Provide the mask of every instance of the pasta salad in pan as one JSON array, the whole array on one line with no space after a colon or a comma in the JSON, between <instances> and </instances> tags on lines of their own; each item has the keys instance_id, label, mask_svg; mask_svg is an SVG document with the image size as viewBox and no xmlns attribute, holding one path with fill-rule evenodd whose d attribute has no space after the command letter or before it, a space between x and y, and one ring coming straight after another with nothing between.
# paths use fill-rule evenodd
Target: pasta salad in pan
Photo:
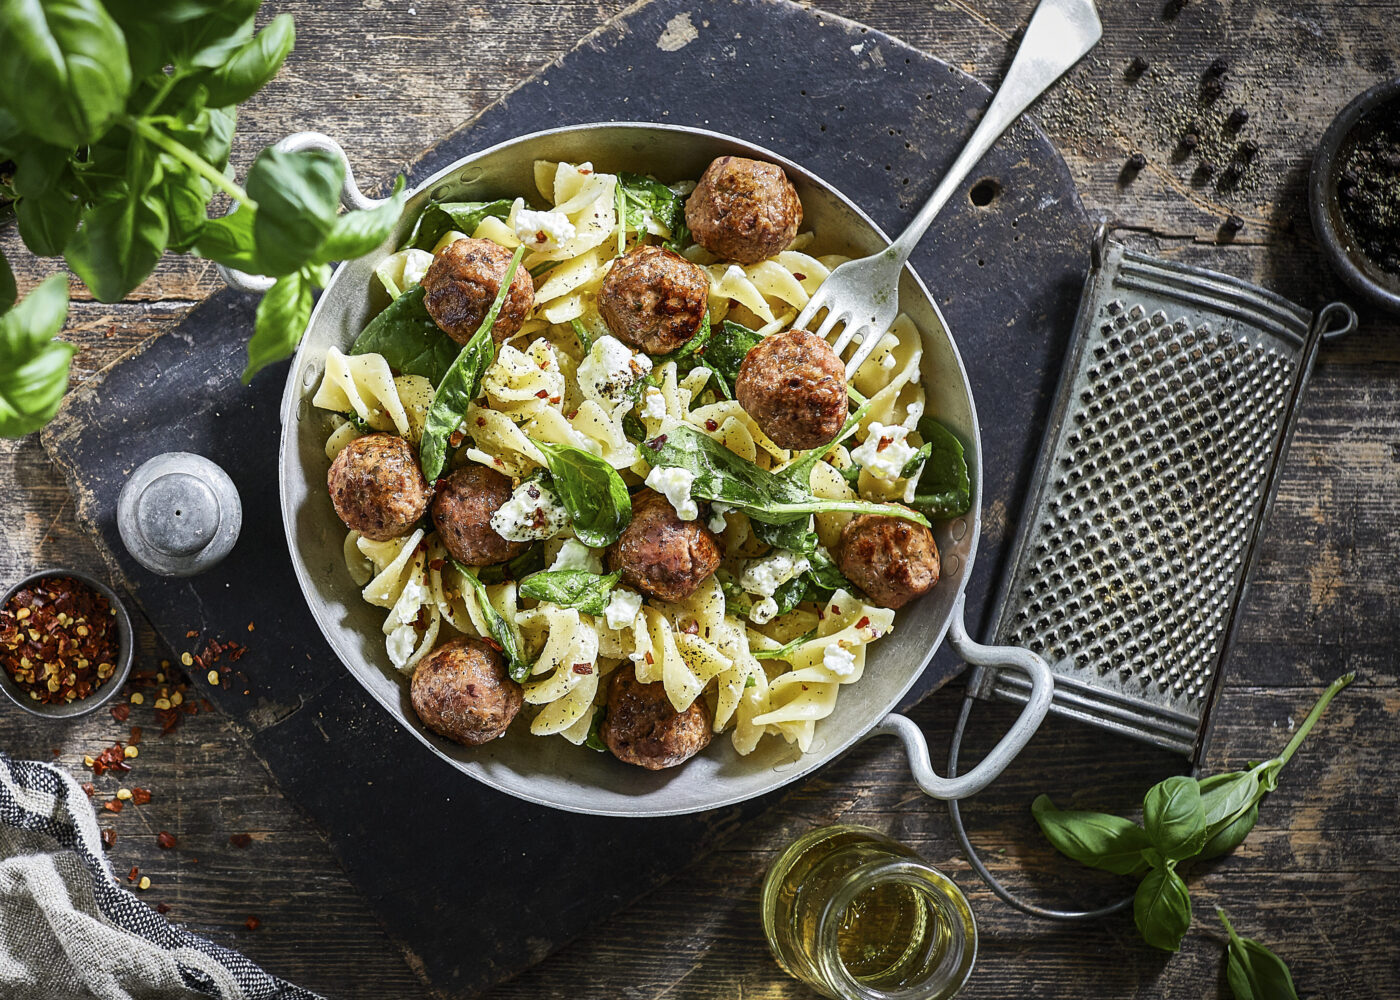
<instances>
[{"instance_id":1,"label":"pasta salad in pan","mask_svg":"<svg viewBox=\"0 0 1400 1000\"><path fill-rule=\"evenodd\" d=\"M940 561L929 521L960 515L970 506L967 472L958 439L924 413L920 333L902 313L851 379L828 343L790 324L841 257L822 254L817 235L801 231L802 205L786 174L774 164L728 156L713 160L697 183L598 171L589 163L536 162L531 198L427 204L405 245L377 266L387 302L346 352L330 348L314 404L334 414L327 444L330 500L347 527L345 565L366 601L383 609L387 661L408 677L412 706L428 730L472 746L527 727L653 770L680 764L726 731L740 755L774 735L806 751L844 686L860 682L868 646L895 628L895 610L937 585Z\"/></svg>"}]
</instances>

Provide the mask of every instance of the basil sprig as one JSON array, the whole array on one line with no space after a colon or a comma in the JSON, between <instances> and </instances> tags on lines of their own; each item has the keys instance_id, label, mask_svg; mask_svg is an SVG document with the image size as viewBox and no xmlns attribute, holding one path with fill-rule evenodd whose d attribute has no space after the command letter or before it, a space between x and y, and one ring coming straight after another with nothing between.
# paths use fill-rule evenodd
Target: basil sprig
<instances>
[{"instance_id":1,"label":"basil sprig","mask_svg":"<svg viewBox=\"0 0 1400 1000\"><path fill-rule=\"evenodd\" d=\"M420 462L424 476L430 483L437 479L444 466L450 437L457 429L468 408L477 395L483 375L495 359L496 349L492 329L506 298L524 251L522 246L516 248L502 281L496 297L477 329L447 371L438 385L427 413L420 445Z\"/></svg>"},{"instance_id":2,"label":"basil sprig","mask_svg":"<svg viewBox=\"0 0 1400 1000\"><path fill-rule=\"evenodd\" d=\"M553 488L568 511L576 537L585 545L596 548L606 547L614 542L631 519L631 499L625 484L618 472L600 458L573 446L532 440L544 457L553 482Z\"/></svg>"},{"instance_id":3,"label":"basil sprig","mask_svg":"<svg viewBox=\"0 0 1400 1000\"><path fill-rule=\"evenodd\" d=\"M504 617L491 603L485 585L472 570L453 559L453 565L474 592L479 609L486 620L490 637L500 648L507 661L507 672L514 681L522 682L530 676L531 664L525 659L515 634Z\"/></svg>"},{"instance_id":4,"label":"basil sprig","mask_svg":"<svg viewBox=\"0 0 1400 1000\"><path fill-rule=\"evenodd\" d=\"M72 343L53 339L62 327L68 304L68 283L65 275L51 275L18 305L0 315L0 435L16 437L35 431L48 421L57 410L67 386L69 362L76 348Z\"/></svg>"},{"instance_id":5,"label":"basil sprig","mask_svg":"<svg viewBox=\"0 0 1400 1000\"><path fill-rule=\"evenodd\" d=\"M349 350L352 355L375 353L383 356L391 369L401 373L425 376L435 386L439 385L461 351L461 346L441 329L426 310L424 287L418 285L397 297L366 326Z\"/></svg>"},{"instance_id":6,"label":"basil sprig","mask_svg":"<svg viewBox=\"0 0 1400 1000\"><path fill-rule=\"evenodd\" d=\"M1231 924L1222 908L1217 907L1216 911L1228 934L1226 979L1235 1000L1299 1000L1288 966L1278 956L1258 941L1240 937Z\"/></svg>"},{"instance_id":7,"label":"basil sprig","mask_svg":"<svg viewBox=\"0 0 1400 1000\"><path fill-rule=\"evenodd\" d=\"M520 593L524 596L596 616L603 614L621 577L621 571L605 575L594 574L585 570L540 571L520 581Z\"/></svg>"},{"instance_id":8,"label":"basil sprig","mask_svg":"<svg viewBox=\"0 0 1400 1000\"><path fill-rule=\"evenodd\" d=\"M1348 673L1331 682L1281 754L1245 770L1217 775L1201 780L1183 776L1171 777L1150 788L1144 798L1142 825L1106 813L1059 811L1046 795L1037 796L1031 812L1050 843L1061 853L1088 866L1124 875L1146 873L1134 897L1134 918L1143 939L1156 948L1176 952L1190 924L1191 910L1188 890L1176 869L1181 861L1216 858L1241 843L1256 822L1261 798L1277 787L1279 773L1295 753L1337 693L1353 681L1356 674Z\"/></svg>"}]
</instances>

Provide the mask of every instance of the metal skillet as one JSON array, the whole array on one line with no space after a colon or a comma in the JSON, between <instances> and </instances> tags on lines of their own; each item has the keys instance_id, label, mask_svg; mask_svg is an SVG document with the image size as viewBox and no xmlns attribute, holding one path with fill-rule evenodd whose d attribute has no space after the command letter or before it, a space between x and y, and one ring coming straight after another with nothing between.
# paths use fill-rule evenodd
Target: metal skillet
<instances>
[{"instance_id":1,"label":"metal skillet","mask_svg":"<svg viewBox=\"0 0 1400 1000\"><path fill-rule=\"evenodd\" d=\"M1007 124L1097 40L1100 28L1090 0L1043 0L1004 84L963 154L907 232L894 244L850 199L804 167L758 145L704 129L641 123L588 124L535 132L465 157L423 181L412 191L399 224L379 252L340 265L318 303L289 373L281 408L280 485L284 523L293 566L313 616L336 654L371 695L426 746L465 774L509 795L572 812L629 817L675 815L718 808L771 792L812 772L861 740L886 733L902 740L916 783L933 798L954 799L973 794L993 780L1026 744L1050 708L1054 678L1043 659L1022 647L987 647L969 638L964 622L964 594L980 538L983 464L976 410L965 368L943 317L921 279L903 262L939 208ZM343 563L344 531L327 497L326 418L311 406L328 347L347 349L380 304L372 270L383 254L401 242L428 200L479 200L514 196L534 191L534 160L591 161L598 170L650 173L665 180L698 178L712 159L728 153L779 164L795 184L817 251L861 258L898 252L897 303L921 331L926 410L962 440L969 467L973 506L966 516L933 526L942 561L942 576L933 590L898 612L893 632L869 647L862 680L842 688L833 713L818 723L814 744L805 755L779 739L766 739L748 756L739 756L724 737L681 767L652 773L556 739L513 733L482 747L466 748L429 733L411 709L406 681L385 662L381 611L363 602ZM909 719L891 711L918 678L945 637L967 664L1024 672L1030 684L1025 708L1010 729L978 765L953 779L934 773L923 734ZM331 139L305 132L278 144L285 149L317 147L345 155ZM355 208L373 204L356 187L347 165L344 200Z\"/></svg>"}]
</instances>

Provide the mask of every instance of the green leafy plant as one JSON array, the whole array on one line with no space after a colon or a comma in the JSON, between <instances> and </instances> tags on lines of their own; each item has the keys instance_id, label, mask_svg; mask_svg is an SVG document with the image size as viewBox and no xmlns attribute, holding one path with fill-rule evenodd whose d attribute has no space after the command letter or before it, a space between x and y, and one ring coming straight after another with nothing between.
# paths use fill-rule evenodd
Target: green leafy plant
<instances>
[{"instance_id":1,"label":"green leafy plant","mask_svg":"<svg viewBox=\"0 0 1400 1000\"><path fill-rule=\"evenodd\" d=\"M1134 897L1134 920L1145 941L1156 948L1176 952L1190 924L1191 910L1188 889L1176 870L1179 862L1217 858L1240 844L1257 821L1260 800L1277 787L1279 773L1301 745L1335 695L1355 679L1354 672L1335 679L1323 693L1280 755L1242 770L1199 779L1182 776L1168 778L1149 789L1144 798L1142 825L1111 814L1058 810L1046 795L1036 797L1031 812L1048 840L1061 853L1088 866L1124 875L1145 874Z\"/></svg>"},{"instance_id":2,"label":"green leafy plant","mask_svg":"<svg viewBox=\"0 0 1400 1000\"><path fill-rule=\"evenodd\" d=\"M386 204L373 210L338 214L344 164L326 152L264 150L239 186L228 163L238 106L274 78L296 41L292 18L280 14L255 34L252 21L262 0L181 0L177 3L139 3L134 0L13 0L0 6L0 160L15 163L10 189L21 239L37 256L60 256L102 302L118 301L146 279L166 251L190 252L239 270L277 279L258 309L243 380L294 350L305 328L314 293L327 279L329 262L363 255L387 238L403 207L401 181ZM7 371L24 373L0 380L0 434L17 437L48 421L66 388L72 347L54 346L53 293L14 320L26 328L5 343ZM0 271L1 308L12 306L14 281L7 262ZM209 218L210 203L221 194L236 208L229 216Z\"/></svg>"},{"instance_id":3,"label":"green leafy plant","mask_svg":"<svg viewBox=\"0 0 1400 1000\"><path fill-rule=\"evenodd\" d=\"M1222 908L1217 907L1216 911L1228 934L1226 979L1235 1000L1299 1000L1288 966L1277 955L1256 940L1240 937L1234 929Z\"/></svg>"},{"instance_id":4,"label":"green leafy plant","mask_svg":"<svg viewBox=\"0 0 1400 1000\"><path fill-rule=\"evenodd\" d=\"M520 594L536 600L550 602L562 608L571 608L595 616L603 614L621 577L620 571L603 576L583 570L558 570L535 573L520 582Z\"/></svg>"},{"instance_id":5,"label":"green leafy plant","mask_svg":"<svg viewBox=\"0 0 1400 1000\"><path fill-rule=\"evenodd\" d=\"M684 209L685 199L660 182L648 177L622 171L618 174L617 203L626 227L644 233L647 217L653 218L672 234L661 244L677 253L691 242L690 232L685 222Z\"/></svg>"},{"instance_id":6,"label":"green leafy plant","mask_svg":"<svg viewBox=\"0 0 1400 1000\"><path fill-rule=\"evenodd\" d=\"M585 545L598 548L612 544L631 520L632 510L629 492L619 473L600 458L573 446L539 441L532 441L544 456L552 481L552 486L569 514L576 537Z\"/></svg>"}]
</instances>

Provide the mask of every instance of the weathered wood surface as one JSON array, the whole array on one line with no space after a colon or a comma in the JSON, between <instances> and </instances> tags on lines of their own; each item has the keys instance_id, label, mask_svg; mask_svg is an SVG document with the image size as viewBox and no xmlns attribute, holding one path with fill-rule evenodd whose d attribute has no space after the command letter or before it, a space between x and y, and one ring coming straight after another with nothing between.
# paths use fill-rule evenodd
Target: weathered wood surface
<instances>
[{"instance_id":1,"label":"weathered wood surface","mask_svg":"<svg viewBox=\"0 0 1400 1000\"><path fill-rule=\"evenodd\" d=\"M836 819L870 823L912 843L968 890L983 933L979 967L966 995L1225 996L1215 904L1225 905L1239 930L1268 943L1289 961L1304 997L1367 997L1399 994L1397 837L1400 590L1394 511L1400 510L1400 322L1363 310L1362 334L1324 349L1309 389L1232 660L1208 768L1223 769L1276 751L1326 681L1347 668L1361 673L1284 775L1248 842L1232 856L1189 873L1197 919L1180 955L1169 959L1140 945L1127 919L1065 930L1031 922L995 902L957 857L943 810L922 799L888 744L859 748L681 877L492 995L506 997L798 997L810 995L771 965L756 920L757 887L767 862L801 829ZM1105 42L1035 110L1068 159L1087 207L1140 228L1139 248L1243 275L1313 307L1344 291L1323 269L1306 222L1305 183L1312 147L1332 116L1356 91L1398 72L1400 4L1192 2L1172 21L1153 0L1104 4ZM178 917L308 986L342 998L427 995L325 852L324 846L217 716L200 715L160 740L146 707L132 712L148 733L132 782L153 788L152 804L102 821L119 829L115 867L140 865ZM442 1L270 3L266 15L286 9L298 16L299 44L281 78L244 112L236 162L285 133L312 126L342 138L362 177L382 177L623 8L620 3L555 2L463 6ZM1052 724L1000 784L967 807L970 826L998 872L1051 899L1110 898L1119 886L1058 862L1034 830L1026 805L1039 790L1084 807L1129 809L1149 781L1174 769L1176 761L1066 724ZM0 579L59 562L100 571L94 550L73 523L71 502L35 439L0 443ZM1031 1L841 0L823 6L899 36L993 83L1009 57L1008 38L1030 13ZM218 283L211 266L171 258L127 304L79 303L65 334L83 346L73 369L84 380L173 323ZM59 758L80 772L81 757L126 732L107 715L53 728L0 714L0 746L15 754ZM1208 152L1229 155L1217 123L1239 105L1262 152L1235 190L1221 190L1173 151L1190 120L1209 131ZM1211 110L1194 106L1202 70L1219 54L1231 61L1224 94ZM23 255L11 228L0 237L25 290L53 268ZM955 705L951 693L924 705L915 716L934 733L950 728ZM977 747L1010 718L1004 707L979 707ZM1218 224L1232 210L1247 226L1229 245L1217 245ZM1120 171L1127 154L1142 149L1149 166L1128 183ZM1134 54L1151 60L1146 76L1130 84L1123 71ZM181 837L173 853L155 847L160 828ZM257 839L243 852L226 839L242 831Z\"/></svg>"}]
</instances>

